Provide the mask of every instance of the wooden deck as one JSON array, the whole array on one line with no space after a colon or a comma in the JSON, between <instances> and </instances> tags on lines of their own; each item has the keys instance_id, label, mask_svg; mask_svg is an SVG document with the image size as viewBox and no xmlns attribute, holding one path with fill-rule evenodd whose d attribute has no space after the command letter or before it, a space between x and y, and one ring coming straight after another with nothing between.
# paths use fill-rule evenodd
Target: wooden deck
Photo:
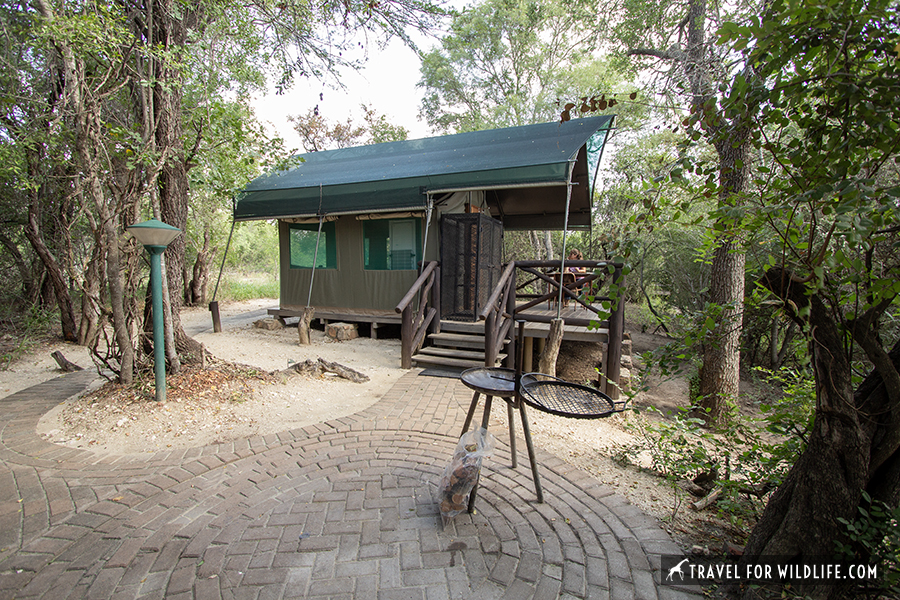
<instances>
[{"instance_id":1,"label":"wooden deck","mask_svg":"<svg viewBox=\"0 0 900 600\"><path fill-rule=\"evenodd\" d=\"M595 314L580 306L574 307L574 302L560 311L560 317L567 323L564 328L563 340L590 342L606 342L608 337L608 326L606 322L602 323L601 327L594 329L584 325L568 325L572 321L587 321L596 318ZM525 331L525 336L539 339L548 337L549 331L549 320L557 317L556 308L548 309L546 303L538 307L534 307L522 313L517 313L517 317L522 317L526 320ZM484 322L466 322L454 321L443 319L441 323L441 330L474 333L484 333ZM547 322L537 322L534 318Z\"/></svg>"},{"instance_id":2,"label":"wooden deck","mask_svg":"<svg viewBox=\"0 0 900 600\"><path fill-rule=\"evenodd\" d=\"M401 325L401 316L394 311L381 311L367 310L363 312L357 312L350 309L316 308L315 318L323 324L331 322L350 322L371 324L372 337L377 339L377 329L382 325ZM526 321L525 336L535 338L547 338L549 331L549 320L556 317L555 304L552 309L548 309L545 303L539 307L534 307L522 313ZM605 321L600 328L594 329L581 325L565 325L563 340L590 342L607 342L608 330ZM467 322L442 319L441 324L442 331L478 334L484 334L484 322ZM574 320L586 320L596 315L581 306L574 307L572 302L568 307L561 309L561 318L568 323ZM300 316L301 311L289 309L269 308L267 314L284 319ZM534 322L529 317L536 317L547 322Z\"/></svg>"}]
</instances>

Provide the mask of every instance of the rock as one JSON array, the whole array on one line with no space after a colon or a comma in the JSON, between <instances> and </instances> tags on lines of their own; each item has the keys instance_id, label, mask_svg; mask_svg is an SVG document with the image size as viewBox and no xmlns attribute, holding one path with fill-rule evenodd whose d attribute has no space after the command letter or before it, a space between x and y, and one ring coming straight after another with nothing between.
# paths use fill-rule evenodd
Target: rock
<instances>
[{"instance_id":1,"label":"rock","mask_svg":"<svg viewBox=\"0 0 900 600\"><path fill-rule=\"evenodd\" d=\"M632 379L631 370L626 368L621 368L619 376L619 385L621 390L625 393L631 391Z\"/></svg>"},{"instance_id":2,"label":"rock","mask_svg":"<svg viewBox=\"0 0 900 600\"><path fill-rule=\"evenodd\" d=\"M260 319L253 323L254 327L267 330L274 330L283 329L284 325L278 320L274 319Z\"/></svg>"},{"instance_id":3,"label":"rock","mask_svg":"<svg viewBox=\"0 0 900 600\"><path fill-rule=\"evenodd\" d=\"M733 543L729 541L726 541L723 546L723 553L727 556L733 558L739 558L743 555L744 551L744 546L739 545Z\"/></svg>"},{"instance_id":4,"label":"rock","mask_svg":"<svg viewBox=\"0 0 900 600\"><path fill-rule=\"evenodd\" d=\"M358 337L357 324L353 323L329 323L325 328L325 334L329 337L335 340L340 341L352 340Z\"/></svg>"},{"instance_id":5,"label":"rock","mask_svg":"<svg viewBox=\"0 0 900 600\"><path fill-rule=\"evenodd\" d=\"M691 554L695 556L702 557L711 555L709 548L707 546L693 545L691 549Z\"/></svg>"}]
</instances>

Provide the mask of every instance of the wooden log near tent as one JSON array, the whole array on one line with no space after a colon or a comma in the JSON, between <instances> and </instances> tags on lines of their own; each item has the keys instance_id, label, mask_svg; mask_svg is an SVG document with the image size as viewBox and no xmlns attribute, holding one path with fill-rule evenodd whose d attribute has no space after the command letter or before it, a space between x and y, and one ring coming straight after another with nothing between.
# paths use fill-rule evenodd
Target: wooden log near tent
<instances>
[{"instance_id":1,"label":"wooden log near tent","mask_svg":"<svg viewBox=\"0 0 900 600\"><path fill-rule=\"evenodd\" d=\"M551 321L547 340L539 359L538 371L547 375L556 376L556 364L563 336L565 323L563 319L557 318Z\"/></svg>"}]
</instances>

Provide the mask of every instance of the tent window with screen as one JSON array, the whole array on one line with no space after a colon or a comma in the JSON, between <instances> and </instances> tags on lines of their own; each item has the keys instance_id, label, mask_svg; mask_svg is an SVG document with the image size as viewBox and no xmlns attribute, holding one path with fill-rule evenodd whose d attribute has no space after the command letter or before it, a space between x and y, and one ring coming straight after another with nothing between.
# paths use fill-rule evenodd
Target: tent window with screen
<instances>
[{"instance_id":1,"label":"tent window with screen","mask_svg":"<svg viewBox=\"0 0 900 600\"><path fill-rule=\"evenodd\" d=\"M316 269L337 269L336 244L336 235L334 223L324 223L320 235L318 224L291 224L289 228L290 264L291 268L312 269L314 260ZM316 242L318 238L318 252L316 248Z\"/></svg>"},{"instance_id":2,"label":"tent window with screen","mask_svg":"<svg viewBox=\"0 0 900 600\"><path fill-rule=\"evenodd\" d=\"M364 266L365 270L413 270L417 268L417 264L420 259L422 245L421 238L421 219L385 219L383 220L368 220L363 222Z\"/></svg>"}]
</instances>

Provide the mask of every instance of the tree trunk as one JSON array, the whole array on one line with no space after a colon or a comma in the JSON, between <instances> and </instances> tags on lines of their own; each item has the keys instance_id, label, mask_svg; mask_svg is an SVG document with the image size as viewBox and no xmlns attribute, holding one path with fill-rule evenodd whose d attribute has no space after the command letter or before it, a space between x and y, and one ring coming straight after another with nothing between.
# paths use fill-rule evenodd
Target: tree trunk
<instances>
[{"instance_id":1,"label":"tree trunk","mask_svg":"<svg viewBox=\"0 0 900 600\"><path fill-rule=\"evenodd\" d=\"M533 250L535 260L541 260L543 257L543 246L542 241L535 230L528 230L527 234Z\"/></svg>"},{"instance_id":2,"label":"tree trunk","mask_svg":"<svg viewBox=\"0 0 900 600\"><path fill-rule=\"evenodd\" d=\"M100 161L97 152L101 147L100 132L102 128L100 121L100 107L94 103L82 106L79 112L76 145L87 193L97 208L102 233L97 239L102 242L106 259L106 269L115 340L118 347L119 371L119 382L128 386L133 382L134 366L134 348L131 334L126 318L125 303L126 299L122 273L122 265L119 229L119 214L115 206L111 207L100 180Z\"/></svg>"},{"instance_id":3,"label":"tree trunk","mask_svg":"<svg viewBox=\"0 0 900 600\"><path fill-rule=\"evenodd\" d=\"M745 259L738 232L739 223L732 223L728 217L720 217L715 229L719 232L711 266L710 289L710 303L721 311L714 330L709 333L703 345L703 363L700 373L700 401L701 415L708 425L721 425L727 417L729 403L738 401L740 379L740 342L743 312ZM749 174L748 144L749 132L745 128L732 131L716 144L719 161L719 207L725 208L737 205Z\"/></svg>"},{"instance_id":4,"label":"tree trunk","mask_svg":"<svg viewBox=\"0 0 900 600\"><path fill-rule=\"evenodd\" d=\"M25 305L33 305L38 295L38 285L18 247L14 242L0 230L0 242L11 256L21 279L23 285L22 289Z\"/></svg>"},{"instance_id":5,"label":"tree trunk","mask_svg":"<svg viewBox=\"0 0 900 600\"><path fill-rule=\"evenodd\" d=\"M305 307L298 323L298 342L302 345L311 345L310 323L314 317L315 309L311 307Z\"/></svg>"},{"instance_id":6,"label":"tree trunk","mask_svg":"<svg viewBox=\"0 0 900 600\"><path fill-rule=\"evenodd\" d=\"M59 309L63 337L66 341L77 342L79 338L75 320L74 307L66 282L62 268L45 243L41 234L38 215L38 193L34 192L31 203L29 207L28 222L24 229L25 235L45 266L48 275L56 298L56 302Z\"/></svg>"},{"instance_id":7,"label":"tree trunk","mask_svg":"<svg viewBox=\"0 0 900 600\"><path fill-rule=\"evenodd\" d=\"M81 297L81 322L79 330L79 344L89 347L93 346L99 335L102 311L101 290L106 280L102 253L103 248L102 239L102 233L94 231L94 247L91 258L85 271ZM92 219L92 226L97 227Z\"/></svg>"},{"instance_id":8,"label":"tree trunk","mask_svg":"<svg viewBox=\"0 0 900 600\"><path fill-rule=\"evenodd\" d=\"M211 234L209 225L207 225L204 232L204 240L202 249L198 251L196 259L193 266L189 289L189 294L186 299L191 305L200 306L207 304L208 277L209 273L210 245Z\"/></svg>"},{"instance_id":9,"label":"tree trunk","mask_svg":"<svg viewBox=\"0 0 900 600\"><path fill-rule=\"evenodd\" d=\"M847 528L838 519L856 520L864 489L876 500L896 506L900 493L900 454L896 442L898 427L895 417L898 407L892 405L890 395L895 393L887 390L881 374L876 370L871 372L855 392L852 388L852 369L838 325L831 311L817 296L808 296L804 285L792 281L789 272L773 268L762 278L762 283L789 306L809 307L808 326L817 393L815 419L806 450L799 458L780 487L774 493L748 541L741 562L748 565L762 555L777 555L789 558L828 557L836 554L836 541L847 542ZM848 595L847 587L831 585L798 590L812 598L842 598ZM900 341L888 354L894 370L900 368ZM875 457L884 457L879 463Z\"/></svg>"},{"instance_id":10,"label":"tree trunk","mask_svg":"<svg viewBox=\"0 0 900 600\"><path fill-rule=\"evenodd\" d=\"M161 257L161 272L163 304L164 337L165 349L165 354L167 358L168 371L173 374L179 373L181 369L181 363L176 344L174 318L175 314L172 305L172 299L171 288L168 283L168 272L166 267L167 263L165 253ZM180 297L177 293L175 297Z\"/></svg>"},{"instance_id":11,"label":"tree trunk","mask_svg":"<svg viewBox=\"0 0 900 600\"><path fill-rule=\"evenodd\" d=\"M556 365L565 325L563 319L553 319L550 323L550 327L547 340L544 349L540 355L539 362L538 371L547 375L556 376Z\"/></svg>"},{"instance_id":12,"label":"tree trunk","mask_svg":"<svg viewBox=\"0 0 900 600\"><path fill-rule=\"evenodd\" d=\"M739 392L740 370L740 341L744 287L744 271L745 255L740 251L736 250L733 243L723 241L715 251L711 269L710 302L720 307L722 312L714 330L703 343L703 361L700 373L700 405L703 419L710 425L722 424L728 413L728 403L737 401Z\"/></svg>"},{"instance_id":13,"label":"tree trunk","mask_svg":"<svg viewBox=\"0 0 900 600\"><path fill-rule=\"evenodd\" d=\"M167 157L159 174L159 195L162 221L182 230L183 234L179 236L170 244L166 253L166 266L173 331L177 350L187 362L202 361L203 346L184 332L180 317L180 310L183 304L181 291L184 287L184 273L188 204L188 167L183 146L181 76L174 65L157 62L156 83L153 88L153 107L156 127L155 140L157 150ZM154 42L171 49L182 48L187 42L187 26L181 9L175 7L173 0L158 0L153 3L155 29L152 33ZM170 290L180 290L176 295Z\"/></svg>"}]
</instances>

